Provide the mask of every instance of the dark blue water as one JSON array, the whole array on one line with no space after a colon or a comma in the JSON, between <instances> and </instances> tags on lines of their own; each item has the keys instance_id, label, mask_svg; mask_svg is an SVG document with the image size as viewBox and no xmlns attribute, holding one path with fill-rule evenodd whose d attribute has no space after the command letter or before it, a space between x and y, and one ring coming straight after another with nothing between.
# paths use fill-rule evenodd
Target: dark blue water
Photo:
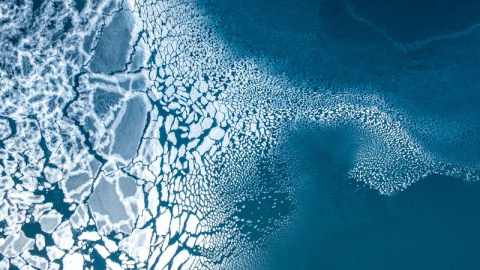
<instances>
[{"instance_id":1,"label":"dark blue water","mask_svg":"<svg viewBox=\"0 0 480 270\"><path fill-rule=\"evenodd\" d=\"M480 209L480 184L463 183L455 179L437 176L433 176L423 180L403 193L391 198L383 197L371 191L361 191L349 189L340 183L323 183L322 188L328 185L329 191L321 190L322 196L309 200L301 223L296 225L296 230L293 234L272 257L271 269L479 269L480 265L478 244L480 240L480 218L478 214Z\"/></svg>"},{"instance_id":2,"label":"dark blue water","mask_svg":"<svg viewBox=\"0 0 480 270\"><path fill-rule=\"evenodd\" d=\"M281 0L277 1L245 0L239 1L199 0L199 5L206 9L217 29L228 43L242 54L261 56L273 63L278 73L285 73L293 78L305 82L309 78L325 86L340 89L345 86L357 87L359 92L366 87L387 99L394 99L399 104L411 106L414 113L436 117L447 115L459 118L466 118L478 126L478 117L480 110L480 87L478 81L480 70L480 54L478 48L480 33L477 25L480 21L480 0L461 1L447 0L439 1L425 0L389 1L369 0L365 1L315 0ZM477 29L469 32L464 33L468 28ZM438 40L422 43L433 38Z\"/></svg>"},{"instance_id":3,"label":"dark blue water","mask_svg":"<svg viewBox=\"0 0 480 270\"><path fill-rule=\"evenodd\" d=\"M426 0L389 1L285 0L270 1L256 0L231 1L199 0L199 5L205 8L223 39L240 54L260 57L273 64L274 72L287 74L293 81L305 82L328 87L332 92L347 86L357 89L357 93L375 93L403 110L413 119L425 119L418 122L420 133L413 132L426 149L454 161L478 165L480 158L480 53L478 49L480 42L480 1ZM480 269L480 183L469 183L436 174L421 180L403 192L392 196L384 196L348 178L348 172L353 166L357 145L355 131L347 128L334 131L318 130L311 128L291 133L289 143L280 147L280 159L289 161L294 180L296 217L284 238L275 243L268 261L270 269Z\"/></svg>"},{"instance_id":4,"label":"dark blue water","mask_svg":"<svg viewBox=\"0 0 480 270\"><path fill-rule=\"evenodd\" d=\"M291 133L290 142L286 145L281 146L281 155L289 154L294 181L297 216L280 241L274 243L268 265L270 269L478 269L480 265L480 229L480 183L467 183L455 178L433 175L421 180L406 190L392 196L379 195L378 192L348 178L347 171L352 165L352 158L358 145L351 139L353 132L341 128L333 131L312 128Z\"/></svg>"}]
</instances>

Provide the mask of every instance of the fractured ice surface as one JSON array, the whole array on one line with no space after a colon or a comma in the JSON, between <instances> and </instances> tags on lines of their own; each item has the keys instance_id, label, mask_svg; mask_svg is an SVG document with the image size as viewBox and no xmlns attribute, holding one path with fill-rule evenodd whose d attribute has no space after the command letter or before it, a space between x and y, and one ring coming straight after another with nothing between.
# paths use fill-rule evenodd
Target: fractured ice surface
<instances>
[{"instance_id":1,"label":"fractured ice surface","mask_svg":"<svg viewBox=\"0 0 480 270\"><path fill-rule=\"evenodd\" d=\"M66 179L65 189L66 187L67 191L71 191L75 190L81 186L88 182L89 177L88 174L84 173L81 173L77 175L72 175L67 181Z\"/></svg>"},{"instance_id":2,"label":"fractured ice surface","mask_svg":"<svg viewBox=\"0 0 480 270\"><path fill-rule=\"evenodd\" d=\"M116 192L115 188L115 184L107 182L104 178L100 178L98 183L89 199L89 205L91 205L92 211L108 216L108 220L114 223L119 222L128 218L127 214Z\"/></svg>"},{"instance_id":3,"label":"fractured ice surface","mask_svg":"<svg viewBox=\"0 0 480 270\"><path fill-rule=\"evenodd\" d=\"M285 131L307 125L316 125L328 128L347 126L356 131L360 144L350 176L385 194L397 193L428 174L440 173L472 180L478 179L478 167L452 164L423 149L422 141L413 136L415 123L398 109L374 95L359 95L347 90L337 95L326 90L316 91L269 71L269 64L259 59L249 59L231 50L216 33L201 9L190 1L111 1L42 2L32 14L34 2L28 1L19 4L12 1L1 2L0 53L2 64L0 71L0 191L3 199L0 203L0 265L44 269L79 269L83 267L157 269L238 269L250 264L268 238L285 225L294 208L290 175L269 166L276 147L286 139Z\"/></svg>"},{"instance_id":4,"label":"fractured ice surface","mask_svg":"<svg viewBox=\"0 0 480 270\"><path fill-rule=\"evenodd\" d=\"M130 43L132 27L134 22L130 11L118 11L110 23L102 31L99 39L95 48L95 52L90 63L90 69L94 72L108 73L123 69L127 59L128 53L130 49Z\"/></svg>"},{"instance_id":5,"label":"fractured ice surface","mask_svg":"<svg viewBox=\"0 0 480 270\"><path fill-rule=\"evenodd\" d=\"M115 130L115 140L111 152L119 154L124 158L127 159L134 157L144 128L146 119L146 107L142 98L139 96L132 98L127 102L124 114Z\"/></svg>"},{"instance_id":6,"label":"fractured ice surface","mask_svg":"<svg viewBox=\"0 0 480 270\"><path fill-rule=\"evenodd\" d=\"M97 88L94 93L94 110L97 115L102 116L103 116L111 110L114 105L118 104L119 101L122 96L118 93L114 92L110 92L102 89L101 88Z\"/></svg>"}]
</instances>

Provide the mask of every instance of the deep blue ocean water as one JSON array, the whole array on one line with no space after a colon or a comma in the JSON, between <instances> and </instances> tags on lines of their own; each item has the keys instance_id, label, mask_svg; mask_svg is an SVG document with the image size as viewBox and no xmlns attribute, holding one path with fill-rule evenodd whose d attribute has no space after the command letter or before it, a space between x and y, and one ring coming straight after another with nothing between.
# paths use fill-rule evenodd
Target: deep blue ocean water
<instances>
[{"instance_id":1,"label":"deep blue ocean water","mask_svg":"<svg viewBox=\"0 0 480 270\"><path fill-rule=\"evenodd\" d=\"M268 264L270 269L478 269L480 265L478 244L480 240L480 196L480 182L467 183L451 177L433 175L421 180L403 192L390 196L384 196L364 185L347 178L347 174L356 146L350 139L347 130L328 131L314 129L292 132L290 144L282 147L283 154L295 155L290 159L294 174L298 214L281 241L275 243Z\"/></svg>"},{"instance_id":2,"label":"deep blue ocean water","mask_svg":"<svg viewBox=\"0 0 480 270\"><path fill-rule=\"evenodd\" d=\"M359 93L372 91L388 100L393 100L413 118L424 118L424 132L436 134L437 140L423 140L426 149L460 162L475 164L480 160L480 151L478 138L480 107L480 54L478 48L480 37L480 1L381 1L291 0L269 1L254 0L234 1L200 0L200 4L207 10L223 37L230 45L243 53L262 57L274 63L277 72L303 82L310 80L340 92L343 87L357 87ZM327 131L313 129L292 132L289 142L281 147L280 155L288 160L293 171L297 212L296 219L281 242L275 242L269 261L270 269L479 269L480 265L480 196L480 184L464 182L451 177L432 175L420 181L405 191L391 196L385 196L348 178L347 174L354 162L356 143L349 130ZM460 121L473 131L464 137ZM437 128L433 130L431 123L437 123ZM461 119L448 122L443 119Z\"/></svg>"},{"instance_id":3,"label":"deep blue ocean water","mask_svg":"<svg viewBox=\"0 0 480 270\"><path fill-rule=\"evenodd\" d=\"M480 267L478 243L480 238L478 227L480 223L480 201L478 194L480 187L478 183L470 184L460 182L456 179L439 176L432 176L421 181L403 193L393 197L383 197L370 190L357 190L345 185L345 182L338 183L331 179L317 178L310 198L306 198L302 210L301 219L293 227L292 235L285 240L271 257L270 269L476 269Z\"/></svg>"},{"instance_id":4,"label":"deep blue ocean water","mask_svg":"<svg viewBox=\"0 0 480 270\"><path fill-rule=\"evenodd\" d=\"M200 0L201 6L206 8L220 33L231 46L243 54L261 56L273 63L278 73L286 74L294 80L326 86L335 91L347 88L356 88L357 93L374 93L388 101L392 100L412 118L428 118L426 130L434 123L437 127L435 139L427 138L423 142L427 149L464 163L480 159L480 146L478 138L470 136L468 140L461 137L466 133L478 131L480 127L480 99L478 77L480 73L480 54L477 46L480 41L480 5L478 1L392 1L343 1L333 0L315 1L311 0L301 1L286 0L276 1L262 1L258 0L232 1ZM421 137L426 134L414 134Z\"/></svg>"}]
</instances>

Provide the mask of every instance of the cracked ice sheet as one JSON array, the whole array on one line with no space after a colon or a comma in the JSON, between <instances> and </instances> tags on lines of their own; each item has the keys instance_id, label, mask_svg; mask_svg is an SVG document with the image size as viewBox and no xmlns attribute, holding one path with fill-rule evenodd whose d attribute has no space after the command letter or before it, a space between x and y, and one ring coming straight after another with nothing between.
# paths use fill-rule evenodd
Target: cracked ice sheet
<instances>
[{"instance_id":1,"label":"cracked ice sheet","mask_svg":"<svg viewBox=\"0 0 480 270\"><path fill-rule=\"evenodd\" d=\"M352 176L387 194L403 189L431 170L447 174L478 176L471 168L446 166L438 162L417 143L394 116L398 113L376 97L350 94L335 96L313 93L295 86L285 78L268 73L268 66L257 59L247 59L232 52L212 30L201 10L190 1L107 1L53 3L46 1L33 13L33 2L16 3L9 1L0 3L8 22L0 26L2 68L0 85L2 100L0 104L0 191L5 199L0 203L1 237L0 241L1 265L7 267L51 269L73 269L82 267L156 269L212 269L241 268L263 251L257 248L287 223L292 210L289 186L279 183L274 189L260 185L258 164L272 156L271 151L283 138L280 130L307 121L327 127L351 125L373 135L374 140L358 154L357 166L351 171ZM399 175L397 163L411 168L406 175ZM379 163L376 152L368 149L381 149L387 156ZM378 170L383 177L365 179L364 175ZM24 23L32 23L31 31L20 28ZM426 160L419 164L414 160Z\"/></svg>"}]
</instances>

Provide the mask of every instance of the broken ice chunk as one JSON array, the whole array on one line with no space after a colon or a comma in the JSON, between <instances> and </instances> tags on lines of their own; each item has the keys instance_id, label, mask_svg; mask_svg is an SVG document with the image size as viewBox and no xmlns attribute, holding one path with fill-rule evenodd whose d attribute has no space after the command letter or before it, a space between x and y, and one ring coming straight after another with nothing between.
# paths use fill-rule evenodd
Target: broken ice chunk
<instances>
[{"instance_id":1,"label":"broken ice chunk","mask_svg":"<svg viewBox=\"0 0 480 270\"><path fill-rule=\"evenodd\" d=\"M145 125L147 113L146 106L142 97L136 96L128 101L125 112L120 122L115 131L115 140L112 148L112 152L119 155L128 160L134 157L141 139Z\"/></svg>"},{"instance_id":2,"label":"broken ice chunk","mask_svg":"<svg viewBox=\"0 0 480 270\"><path fill-rule=\"evenodd\" d=\"M134 20L130 11L126 10L117 13L113 19L107 27L105 27L95 48L95 52L90 64L90 68L93 72L108 73L123 69L127 60L127 57L130 50L130 41L132 37L131 32L133 28Z\"/></svg>"}]
</instances>

